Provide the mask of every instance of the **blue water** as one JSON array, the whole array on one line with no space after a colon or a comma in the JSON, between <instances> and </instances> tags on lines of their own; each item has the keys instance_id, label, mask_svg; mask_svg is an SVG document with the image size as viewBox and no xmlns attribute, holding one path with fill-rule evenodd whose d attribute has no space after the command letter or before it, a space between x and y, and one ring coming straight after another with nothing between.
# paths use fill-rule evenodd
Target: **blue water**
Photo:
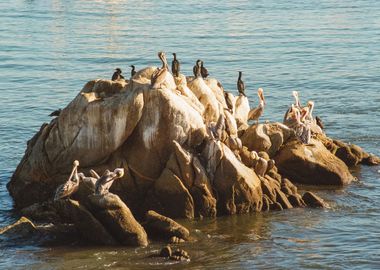
<instances>
[{"instance_id":1,"label":"blue water","mask_svg":"<svg viewBox=\"0 0 380 270\"><path fill-rule=\"evenodd\" d=\"M250 1L187 1L183 3L172 3L168 1L57 1L14 0L0 2L0 92L1 96L0 117L0 227L18 218L12 211L12 201L7 192L5 186L24 153L26 142L38 131L41 124L50 121L49 112L67 105L87 81L96 78L109 78L114 68L119 67L128 73L130 63L140 68L150 65L160 65L156 55L158 51L176 52L182 64L182 71L189 75L196 59L203 59L212 77L218 78L227 90L235 91L237 72L241 69L252 107L257 104L256 88L264 88L267 104L263 120L279 121L292 100L291 91L297 89L303 102L314 99L316 106L315 111L324 121L329 135L360 146L380 156L380 2L376 0L300 0L278 1L274 0ZM141 269L166 267L173 268L208 268L261 269L265 268L298 269L369 269L380 268L380 167L358 167L353 171L360 181L340 190L317 190L318 194L330 202L333 207L327 210L300 209L188 223L197 240L184 245L192 257L192 262L182 265L144 258L161 247L157 243L146 249L84 248L41 248L30 246L0 248L0 268L57 269L101 269L109 267Z\"/></svg>"}]
</instances>

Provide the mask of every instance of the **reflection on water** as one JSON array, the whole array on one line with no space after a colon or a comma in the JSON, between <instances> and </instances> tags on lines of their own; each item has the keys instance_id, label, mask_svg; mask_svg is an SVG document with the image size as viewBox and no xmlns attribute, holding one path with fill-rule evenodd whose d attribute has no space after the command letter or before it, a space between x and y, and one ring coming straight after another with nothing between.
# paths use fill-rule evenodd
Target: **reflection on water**
<instances>
[{"instance_id":1,"label":"reflection on water","mask_svg":"<svg viewBox=\"0 0 380 270\"><path fill-rule=\"evenodd\" d=\"M380 41L380 6L377 0L339 1L335 0L247 1L190 1L173 3L164 0L156 1L25 1L0 1L1 14L0 19L0 88L2 95L0 113L0 227L17 218L12 211L12 203L5 186L24 152L27 142L43 122L51 121L47 114L56 109L64 107L89 79L101 77L111 77L114 67L121 67L127 75L131 63L139 68L149 65L158 65L157 51L176 52L182 64L182 71L190 75L195 59L203 59L212 76L219 78L227 90L235 92L237 71L243 70L248 95L252 106L257 105L256 88L264 87L267 103L263 120L279 120L292 100L291 91L298 88L303 104L310 98L316 102L316 114L324 120L329 135L358 144L376 154L380 154L380 93L380 54L378 48ZM184 264L147 257L161 248L162 244L156 243L145 249L85 247L59 247L9 246L0 248L0 268L56 269L120 269L124 268L145 269L168 267L172 269L228 268L243 269L259 268L304 269L378 268L380 264L378 222L380 212L379 167L361 167L352 169L359 181L337 190L323 188L314 190L331 204L331 208L326 210L294 209L282 212L263 213L190 222L184 221L191 230L194 239L182 246L191 254L192 262Z\"/></svg>"}]
</instances>

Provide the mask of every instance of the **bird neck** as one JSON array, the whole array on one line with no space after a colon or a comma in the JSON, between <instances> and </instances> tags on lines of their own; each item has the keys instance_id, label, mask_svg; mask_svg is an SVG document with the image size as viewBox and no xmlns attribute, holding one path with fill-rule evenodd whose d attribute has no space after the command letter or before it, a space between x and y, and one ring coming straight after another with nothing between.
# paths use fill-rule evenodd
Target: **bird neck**
<instances>
[{"instance_id":1,"label":"bird neck","mask_svg":"<svg viewBox=\"0 0 380 270\"><path fill-rule=\"evenodd\" d=\"M242 74L243 73L239 72L238 80L241 80L242 76Z\"/></svg>"}]
</instances>

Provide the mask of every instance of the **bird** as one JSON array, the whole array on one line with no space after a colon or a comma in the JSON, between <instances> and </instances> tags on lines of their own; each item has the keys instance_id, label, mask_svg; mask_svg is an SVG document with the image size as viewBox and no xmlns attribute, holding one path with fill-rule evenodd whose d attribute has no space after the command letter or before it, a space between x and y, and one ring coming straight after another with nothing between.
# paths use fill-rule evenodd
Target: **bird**
<instances>
[{"instance_id":1,"label":"bird","mask_svg":"<svg viewBox=\"0 0 380 270\"><path fill-rule=\"evenodd\" d=\"M255 108L249 111L248 118L248 120L252 120L256 121L256 124L258 124L259 119L262 115L264 111L265 103L266 105L265 100L262 88L259 88L257 93L260 101L258 107Z\"/></svg>"},{"instance_id":2,"label":"bird","mask_svg":"<svg viewBox=\"0 0 380 270\"><path fill-rule=\"evenodd\" d=\"M254 170L258 176L260 176L264 177L265 173L266 174L268 167L268 161L258 155L258 153L254 151L252 151L251 154L252 158L256 161L256 164L254 166Z\"/></svg>"},{"instance_id":3,"label":"bird","mask_svg":"<svg viewBox=\"0 0 380 270\"><path fill-rule=\"evenodd\" d=\"M55 116L59 116L62 110L63 109L58 109L54 111L50 114L48 115L52 117Z\"/></svg>"},{"instance_id":4,"label":"bird","mask_svg":"<svg viewBox=\"0 0 380 270\"><path fill-rule=\"evenodd\" d=\"M116 68L114 74L113 72L112 81L121 80L119 79L124 79L124 78L121 74L122 72L120 68Z\"/></svg>"},{"instance_id":5,"label":"bird","mask_svg":"<svg viewBox=\"0 0 380 270\"><path fill-rule=\"evenodd\" d=\"M204 63L205 62L201 61L201 72L202 78L207 78L209 75L208 70L204 67Z\"/></svg>"},{"instance_id":6,"label":"bird","mask_svg":"<svg viewBox=\"0 0 380 270\"><path fill-rule=\"evenodd\" d=\"M226 92L224 92L224 96L227 107L227 110L232 114L233 114L234 106L233 95Z\"/></svg>"},{"instance_id":7,"label":"bird","mask_svg":"<svg viewBox=\"0 0 380 270\"><path fill-rule=\"evenodd\" d=\"M311 139L311 131L310 124L307 120L306 122L305 119L309 111L308 107L304 107L301 111L301 113L297 110L295 116L296 120L296 124L294 128L295 132L296 135L303 144L309 144Z\"/></svg>"},{"instance_id":8,"label":"bird","mask_svg":"<svg viewBox=\"0 0 380 270\"><path fill-rule=\"evenodd\" d=\"M198 71L198 67L201 68L201 61L199 58L196 62L196 63L193 67L193 71L194 77L197 77L198 72L196 71ZM200 75L201 77L201 72Z\"/></svg>"},{"instance_id":9,"label":"bird","mask_svg":"<svg viewBox=\"0 0 380 270\"><path fill-rule=\"evenodd\" d=\"M299 96L298 91L292 91L292 94L295 99L295 104L294 104L296 108L298 108L300 110L302 109L302 105L301 107Z\"/></svg>"},{"instance_id":10,"label":"bird","mask_svg":"<svg viewBox=\"0 0 380 270\"><path fill-rule=\"evenodd\" d=\"M245 85L243 81L241 80L242 74L241 70L240 72L239 70L239 74L237 82L237 87L239 94L244 95L242 96L246 96L244 90L245 92Z\"/></svg>"},{"instance_id":11,"label":"bird","mask_svg":"<svg viewBox=\"0 0 380 270\"><path fill-rule=\"evenodd\" d=\"M178 77L179 76L180 68L180 64L176 57L176 53L173 53L173 56L174 58L172 62L172 67L171 65L172 72L175 77Z\"/></svg>"},{"instance_id":12,"label":"bird","mask_svg":"<svg viewBox=\"0 0 380 270\"><path fill-rule=\"evenodd\" d=\"M68 179L65 183L61 185L57 188L55 193L54 200L55 201L69 197L78 190L80 180L77 171L77 167L79 166L79 162L80 161L76 160L73 163L73 168L71 173Z\"/></svg>"},{"instance_id":13,"label":"bird","mask_svg":"<svg viewBox=\"0 0 380 270\"><path fill-rule=\"evenodd\" d=\"M324 129L324 125L322 119L320 117L316 116L315 121L316 119L316 123L323 131Z\"/></svg>"},{"instance_id":14,"label":"bird","mask_svg":"<svg viewBox=\"0 0 380 270\"><path fill-rule=\"evenodd\" d=\"M211 129L212 134L216 140L221 140L223 135L223 131L224 131L226 126L225 125L225 119L223 113L221 113L216 123Z\"/></svg>"},{"instance_id":15,"label":"bird","mask_svg":"<svg viewBox=\"0 0 380 270\"><path fill-rule=\"evenodd\" d=\"M91 177L87 177L82 173L78 173L78 175L80 182L86 183L85 184L86 186L93 191L95 191L95 186L98 179L99 178Z\"/></svg>"},{"instance_id":16,"label":"bird","mask_svg":"<svg viewBox=\"0 0 380 270\"><path fill-rule=\"evenodd\" d=\"M132 77L136 74L135 67L134 65L130 65L131 69L132 67L131 72L131 77Z\"/></svg>"},{"instance_id":17,"label":"bird","mask_svg":"<svg viewBox=\"0 0 380 270\"><path fill-rule=\"evenodd\" d=\"M124 169L122 168L116 168L113 173L108 170L106 170L100 178L96 181L95 188L95 194L98 195L103 195L109 192L109 190L115 180L121 178L124 174Z\"/></svg>"},{"instance_id":18,"label":"bird","mask_svg":"<svg viewBox=\"0 0 380 270\"><path fill-rule=\"evenodd\" d=\"M165 53L164 52L160 52L159 51L158 56L162 63L162 67L161 68L157 68L155 72L152 74L151 79L151 86L153 89L157 89L161 87L161 85L165 80L168 70L168 66Z\"/></svg>"}]
</instances>

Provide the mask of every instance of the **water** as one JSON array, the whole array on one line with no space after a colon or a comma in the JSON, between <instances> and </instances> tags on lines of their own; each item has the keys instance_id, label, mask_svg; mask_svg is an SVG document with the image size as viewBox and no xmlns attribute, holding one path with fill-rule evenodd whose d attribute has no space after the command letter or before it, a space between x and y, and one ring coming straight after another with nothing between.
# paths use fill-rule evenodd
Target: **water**
<instances>
[{"instance_id":1,"label":"water","mask_svg":"<svg viewBox=\"0 0 380 270\"><path fill-rule=\"evenodd\" d=\"M376 0L353 0L227 1L188 1L184 3L171 3L167 1L57 1L14 0L0 2L0 89L1 93L0 122L0 227L18 218L12 210L12 203L5 186L23 154L27 142L44 122L50 121L48 114L55 109L64 107L89 79L110 77L114 68L119 66L128 74L130 63L140 68L149 65L160 65L156 55L157 51L176 52L182 64L184 73L189 74L196 59L203 59L212 76L220 79L227 90L235 91L237 71L242 70L252 107L257 105L256 88L264 87L267 103L263 120L281 120L285 110L292 101L291 91L298 88L303 103L310 99L316 102L316 112L324 121L329 135L360 146L380 156L380 3ZM378 222L380 217L380 167L358 167L353 172L361 181L339 190L317 190L318 194L330 202L333 208L326 210L298 209L185 223L191 230L196 240L183 245L193 258L190 263L175 263L145 258L162 247L156 243L146 249L117 248L100 248L15 246L0 249L0 268L57 269L116 269L189 268L274 269L372 269L380 267L380 235Z\"/></svg>"}]
</instances>

